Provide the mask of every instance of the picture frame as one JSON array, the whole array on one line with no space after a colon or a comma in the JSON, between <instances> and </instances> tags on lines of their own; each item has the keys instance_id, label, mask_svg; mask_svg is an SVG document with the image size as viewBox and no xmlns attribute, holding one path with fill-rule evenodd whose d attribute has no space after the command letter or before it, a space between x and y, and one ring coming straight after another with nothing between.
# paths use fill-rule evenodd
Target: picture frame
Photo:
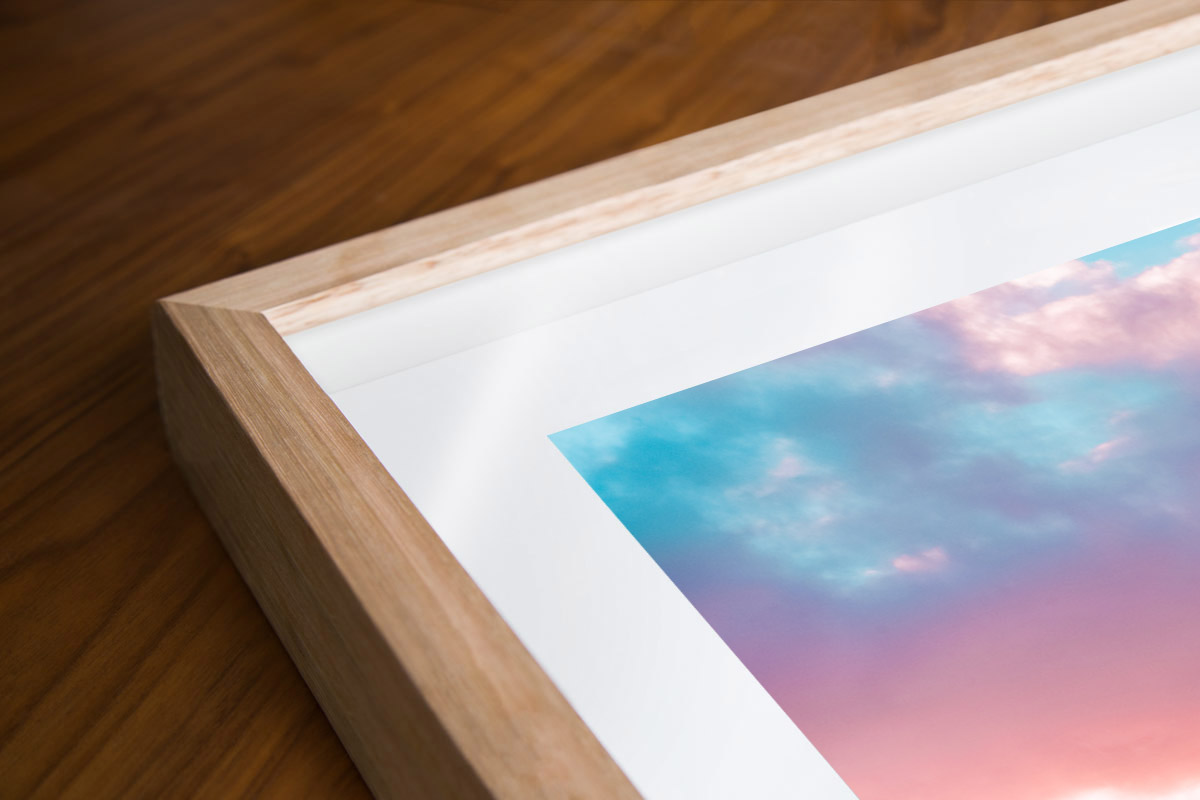
<instances>
[{"instance_id":1,"label":"picture frame","mask_svg":"<svg viewBox=\"0 0 1200 800\"><path fill-rule=\"evenodd\" d=\"M592 238L1200 44L1200 4L1188 0L1131 1L947 56L635 152L163 299L154 309L153 324L160 404L175 458L229 552L372 790L378 797L638 797L636 789L374 454L298 359L283 337Z\"/></svg>"}]
</instances>

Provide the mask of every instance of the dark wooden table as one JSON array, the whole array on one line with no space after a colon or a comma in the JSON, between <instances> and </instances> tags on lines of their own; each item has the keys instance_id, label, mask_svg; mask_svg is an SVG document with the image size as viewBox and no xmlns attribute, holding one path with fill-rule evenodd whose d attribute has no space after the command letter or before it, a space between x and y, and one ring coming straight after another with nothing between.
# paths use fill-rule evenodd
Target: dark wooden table
<instances>
[{"instance_id":1,"label":"dark wooden table","mask_svg":"<svg viewBox=\"0 0 1200 800\"><path fill-rule=\"evenodd\" d=\"M367 796L359 776L169 461L157 414L147 325L149 306L159 296L909 64L1104 5L1104 0L1041 2L489 2L306 2L302 0L21 0L0 3L0 264L3 268L0 363L0 797Z\"/></svg>"}]
</instances>

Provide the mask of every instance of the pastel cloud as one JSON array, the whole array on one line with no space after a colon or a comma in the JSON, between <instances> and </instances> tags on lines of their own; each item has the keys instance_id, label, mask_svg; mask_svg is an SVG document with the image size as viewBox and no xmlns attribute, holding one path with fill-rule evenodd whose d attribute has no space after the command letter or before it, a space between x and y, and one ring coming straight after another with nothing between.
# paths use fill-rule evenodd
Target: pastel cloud
<instances>
[{"instance_id":1,"label":"pastel cloud","mask_svg":"<svg viewBox=\"0 0 1200 800\"><path fill-rule=\"evenodd\" d=\"M1147 793L1143 792L1131 792L1120 789L1108 788L1102 788L1089 790L1058 799L1059 800L1200 800L1200 782L1180 787L1162 792Z\"/></svg>"},{"instance_id":2,"label":"pastel cloud","mask_svg":"<svg viewBox=\"0 0 1200 800\"><path fill-rule=\"evenodd\" d=\"M1129 442L1129 436L1121 436L1101 443L1092 448L1085 457L1064 462L1060 466L1063 470L1072 471L1082 471L1092 469L1103 462L1109 459L1126 447Z\"/></svg>"},{"instance_id":3,"label":"pastel cloud","mask_svg":"<svg viewBox=\"0 0 1200 800\"><path fill-rule=\"evenodd\" d=\"M1065 368L1131 363L1156 367L1181 358L1200 358L1200 248L1122 281L1115 281L1111 264L1072 262L923 312L923 318L943 324L956 333L962 344L965 358L974 368L1027 376Z\"/></svg>"},{"instance_id":4,"label":"pastel cloud","mask_svg":"<svg viewBox=\"0 0 1200 800\"><path fill-rule=\"evenodd\" d=\"M821 467L798 452L795 442L785 437L777 437L765 447L765 452L759 458L768 461L770 465L763 476L750 485L732 488L726 494L730 497L747 494L755 498L762 498L788 489L797 478L816 476L822 472Z\"/></svg>"},{"instance_id":5,"label":"pastel cloud","mask_svg":"<svg viewBox=\"0 0 1200 800\"><path fill-rule=\"evenodd\" d=\"M1110 263L1104 261L1089 263L1077 260L1073 260L1011 281L999 288L1007 288L1009 294L1016 294L1015 290L1045 289L1067 283L1076 283L1081 286L1093 288L1114 284L1115 272ZM980 297L987 293L977 293L961 300Z\"/></svg>"},{"instance_id":6,"label":"pastel cloud","mask_svg":"<svg viewBox=\"0 0 1200 800\"><path fill-rule=\"evenodd\" d=\"M799 457L792 455L784 455L779 461L771 470L769 474L772 478L781 479L787 479L794 478L807 473L810 468Z\"/></svg>"},{"instance_id":7,"label":"pastel cloud","mask_svg":"<svg viewBox=\"0 0 1200 800\"><path fill-rule=\"evenodd\" d=\"M927 572L939 570L946 566L949 560L943 548L939 547L934 547L914 555L904 554L893 559L892 565L898 572Z\"/></svg>"}]
</instances>

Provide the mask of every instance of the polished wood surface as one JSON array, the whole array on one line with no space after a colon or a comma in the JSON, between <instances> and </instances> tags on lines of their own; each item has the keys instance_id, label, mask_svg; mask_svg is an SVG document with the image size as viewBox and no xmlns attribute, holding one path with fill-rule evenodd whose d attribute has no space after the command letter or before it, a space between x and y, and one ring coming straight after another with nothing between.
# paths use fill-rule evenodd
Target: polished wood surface
<instances>
[{"instance_id":1,"label":"polished wood surface","mask_svg":"<svg viewBox=\"0 0 1200 800\"><path fill-rule=\"evenodd\" d=\"M0 437L0 633L0 797L365 796L366 788L169 461L155 406L147 317L154 298L565 170L1105 4L1101 2L492 3L488 2L336 3L96 1L0 4L0 231L4 283L0 346L4 424Z\"/></svg>"}]
</instances>

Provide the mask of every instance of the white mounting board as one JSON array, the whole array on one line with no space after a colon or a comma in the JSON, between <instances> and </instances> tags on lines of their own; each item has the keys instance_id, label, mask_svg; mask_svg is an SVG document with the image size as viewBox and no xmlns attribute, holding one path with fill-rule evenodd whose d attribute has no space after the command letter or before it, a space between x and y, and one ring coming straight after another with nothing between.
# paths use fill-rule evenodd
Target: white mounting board
<instances>
[{"instance_id":1,"label":"white mounting board","mask_svg":"<svg viewBox=\"0 0 1200 800\"><path fill-rule=\"evenodd\" d=\"M742 797L851 798L851 793L759 684L547 439L550 433L1200 216L1200 51L1194 48L288 337L289 343L641 792L651 800Z\"/></svg>"}]
</instances>

